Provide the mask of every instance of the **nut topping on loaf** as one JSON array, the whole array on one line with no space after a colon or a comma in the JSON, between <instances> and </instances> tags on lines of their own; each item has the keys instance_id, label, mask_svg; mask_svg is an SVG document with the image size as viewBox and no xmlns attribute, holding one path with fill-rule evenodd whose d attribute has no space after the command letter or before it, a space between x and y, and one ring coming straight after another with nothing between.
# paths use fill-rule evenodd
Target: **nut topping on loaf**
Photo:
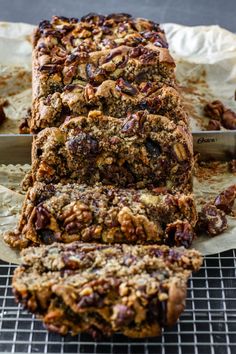
<instances>
[{"instance_id":1,"label":"nut topping on loaf","mask_svg":"<svg viewBox=\"0 0 236 354\"><path fill-rule=\"evenodd\" d=\"M120 189L109 186L94 186L90 187L76 184L58 185L35 183L33 188L29 190L26 196L21 217L17 231L6 236L5 240L13 247L24 248L30 245L50 244L56 241L64 243L80 240L87 242L120 243L142 244L149 243L164 244L189 247L194 237L193 230L197 220L197 215L192 195L160 193L144 190Z\"/></svg>"}]
</instances>

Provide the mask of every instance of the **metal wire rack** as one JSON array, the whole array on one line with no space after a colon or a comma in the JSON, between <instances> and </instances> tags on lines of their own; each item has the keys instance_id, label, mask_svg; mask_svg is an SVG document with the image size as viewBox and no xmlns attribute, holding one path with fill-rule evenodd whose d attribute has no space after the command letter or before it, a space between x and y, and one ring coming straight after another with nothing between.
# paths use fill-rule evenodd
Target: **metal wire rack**
<instances>
[{"instance_id":1,"label":"metal wire rack","mask_svg":"<svg viewBox=\"0 0 236 354\"><path fill-rule=\"evenodd\" d=\"M83 334L76 337L67 336L63 338L58 335L47 332L39 320L28 314L15 304L11 289L11 279L15 266L1 261L0 266L0 353L82 353L86 354L95 353L120 354L199 354L232 354L236 352L236 250L231 250L221 254L205 257L204 264L201 270L190 279L187 301L187 308L174 328L165 331L162 337L153 338L145 340L141 339L128 339L118 334L109 339L104 339L99 342L94 342L89 335Z\"/></svg>"}]
</instances>

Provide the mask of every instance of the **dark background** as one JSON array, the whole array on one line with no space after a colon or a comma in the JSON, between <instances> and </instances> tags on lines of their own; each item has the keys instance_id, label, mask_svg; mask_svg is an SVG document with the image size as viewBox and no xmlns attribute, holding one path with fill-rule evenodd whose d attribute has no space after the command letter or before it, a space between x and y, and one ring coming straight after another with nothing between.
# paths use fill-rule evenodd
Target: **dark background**
<instances>
[{"instance_id":1,"label":"dark background","mask_svg":"<svg viewBox=\"0 0 236 354\"><path fill-rule=\"evenodd\" d=\"M0 21L26 22L36 24L43 19L49 19L53 14L71 17L80 17L90 12L110 13L111 12L127 12L137 16L149 18L161 23L166 22L173 22L188 25L208 25L217 24L236 33L236 0L144 0L0 0Z\"/></svg>"}]
</instances>

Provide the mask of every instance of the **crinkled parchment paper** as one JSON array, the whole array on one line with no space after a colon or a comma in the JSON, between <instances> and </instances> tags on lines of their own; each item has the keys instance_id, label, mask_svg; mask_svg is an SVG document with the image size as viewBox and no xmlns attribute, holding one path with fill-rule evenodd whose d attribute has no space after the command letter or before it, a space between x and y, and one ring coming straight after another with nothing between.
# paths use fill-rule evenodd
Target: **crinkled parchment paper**
<instances>
[{"instance_id":1,"label":"crinkled parchment paper","mask_svg":"<svg viewBox=\"0 0 236 354\"><path fill-rule=\"evenodd\" d=\"M202 26L190 27L173 24L165 24L163 26L166 32L167 38L170 44L170 50L177 63L177 79L181 89L185 101L185 105L191 117L191 124L192 130L201 130L205 128L208 123L208 118L204 117L203 108L207 102L217 99L221 100L226 106L236 111L235 93L236 85L236 35L218 26Z\"/></svg>"},{"instance_id":2,"label":"crinkled parchment paper","mask_svg":"<svg viewBox=\"0 0 236 354\"><path fill-rule=\"evenodd\" d=\"M18 133L19 122L26 116L27 111L31 106L31 54L32 50L31 41L31 36L34 26L20 23L12 23L0 22L0 102L8 102L4 110L7 117L4 123L0 127L0 134L14 133Z\"/></svg>"},{"instance_id":3,"label":"crinkled parchment paper","mask_svg":"<svg viewBox=\"0 0 236 354\"><path fill-rule=\"evenodd\" d=\"M191 125L193 130L204 129L208 120L203 114L203 106L208 101L219 99L227 106L236 110L236 103L234 99L234 93L236 86L236 35L217 26L203 27L188 27L172 24L164 24L163 26L166 32L172 54L177 62L177 78L183 94L186 107L191 115ZM0 128L0 133L17 133L20 120L25 117L26 112L31 105L31 49L30 36L35 26L24 24L0 23L0 101L8 100L8 106L3 108L8 118ZM20 192L19 183L30 166L0 166L0 236L5 232L15 228L24 197ZM208 200L230 185L236 182L236 176L227 172L226 167L205 178L195 178L194 184L197 197ZM236 219L229 218L229 227L227 232L213 238L203 235L194 242L194 246L205 254L212 254L236 247ZM5 245L0 237L0 259L16 263L20 261L17 253L11 250Z\"/></svg>"}]
</instances>

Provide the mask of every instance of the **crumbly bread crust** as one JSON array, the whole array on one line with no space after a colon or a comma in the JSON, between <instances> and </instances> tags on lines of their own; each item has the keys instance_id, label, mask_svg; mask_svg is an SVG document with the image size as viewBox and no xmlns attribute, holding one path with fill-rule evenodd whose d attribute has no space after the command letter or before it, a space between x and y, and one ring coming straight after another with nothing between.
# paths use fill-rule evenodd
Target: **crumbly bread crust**
<instances>
[{"instance_id":1,"label":"crumbly bread crust","mask_svg":"<svg viewBox=\"0 0 236 354\"><path fill-rule=\"evenodd\" d=\"M17 300L27 309L42 319L46 327L50 330L64 335L70 332L74 335L85 331L96 337L100 335L110 335L118 331L129 337L143 337L160 335L163 326L170 326L174 325L185 306L187 280L192 271L198 271L203 260L197 251L180 248L170 248L166 246L139 246L90 244L75 242L69 245L54 244L46 247L29 248L23 252L23 264L16 269L13 278L13 290Z\"/></svg>"}]
</instances>

